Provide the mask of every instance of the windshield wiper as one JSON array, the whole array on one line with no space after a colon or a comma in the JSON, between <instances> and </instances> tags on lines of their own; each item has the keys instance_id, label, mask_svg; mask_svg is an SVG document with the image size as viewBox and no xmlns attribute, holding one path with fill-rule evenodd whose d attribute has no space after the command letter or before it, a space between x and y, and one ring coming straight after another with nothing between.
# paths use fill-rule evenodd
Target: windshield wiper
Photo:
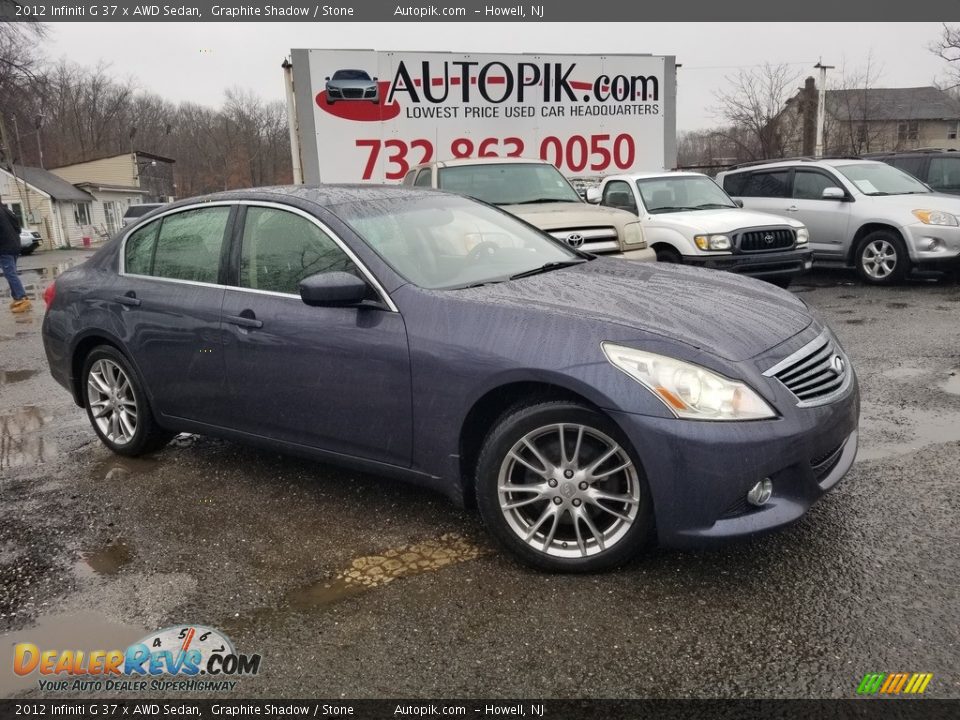
<instances>
[{"instance_id":1,"label":"windshield wiper","mask_svg":"<svg viewBox=\"0 0 960 720\"><path fill-rule=\"evenodd\" d=\"M661 212L670 212L690 210L695 208L672 206L661 206L663 207L650 208L650 214L657 214Z\"/></svg>"},{"instance_id":2,"label":"windshield wiper","mask_svg":"<svg viewBox=\"0 0 960 720\"><path fill-rule=\"evenodd\" d=\"M588 261L585 259L579 259L575 260L559 261L548 262L537 268L515 274L510 276L510 280L514 280L531 276L551 271L557 269L581 264Z\"/></svg>"},{"instance_id":3,"label":"windshield wiper","mask_svg":"<svg viewBox=\"0 0 960 720\"><path fill-rule=\"evenodd\" d=\"M692 210L711 209L734 208L737 206L715 203L707 203L688 208L688 209Z\"/></svg>"},{"instance_id":4,"label":"windshield wiper","mask_svg":"<svg viewBox=\"0 0 960 720\"><path fill-rule=\"evenodd\" d=\"M521 205L543 203L577 202L580 200L575 201L567 199L553 198L537 198L535 199L526 200L518 202L506 203L503 204Z\"/></svg>"}]
</instances>

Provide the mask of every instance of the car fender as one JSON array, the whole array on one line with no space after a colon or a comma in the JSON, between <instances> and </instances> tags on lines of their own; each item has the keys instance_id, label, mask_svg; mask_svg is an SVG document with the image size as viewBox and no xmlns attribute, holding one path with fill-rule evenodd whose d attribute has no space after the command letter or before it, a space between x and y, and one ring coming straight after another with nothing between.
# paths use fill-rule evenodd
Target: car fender
<instances>
[{"instance_id":1,"label":"car fender","mask_svg":"<svg viewBox=\"0 0 960 720\"><path fill-rule=\"evenodd\" d=\"M642 223L649 247L654 247L658 244L665 244L673 248L683 256L697 256L705 254L694 245L692 238L674 228L657 225L652 226Z\"/></svg>"}]
</instances>

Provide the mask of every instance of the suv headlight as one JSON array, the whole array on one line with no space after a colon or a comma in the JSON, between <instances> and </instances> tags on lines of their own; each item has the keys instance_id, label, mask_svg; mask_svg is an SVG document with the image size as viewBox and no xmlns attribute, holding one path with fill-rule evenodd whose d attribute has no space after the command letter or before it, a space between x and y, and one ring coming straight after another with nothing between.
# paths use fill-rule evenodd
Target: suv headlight
<instances>
[{"instance_id":1,"label":"suv headlight","mask_svg":"<svg viewBox=\"0 0 960 720\"><path fill-rule=\"evenodd\" d=\"M694 242L699 249L707 251L711 250L715 251L730 250L732 246L731 240L727 235L721 234L713 235L694 235Z\"/></svg>"},{"instance_id":2,"label":"suv headlight","mask_svg":"<svg viewBox=\"0 0 960 720\"><path fill-rule=\"evenodd\" d=\"M958 226L958 220L955 215L941 211L925 209L917 209L912 211L913 215L919 219L923 224L945 226Z\"/></svg>"},{"instance_id":3,"label":"suv headlight","mask_svg":"<svg viewBox=\"0 0 960 720\"><path fill-rule=\"evenodd\" d=\"M609 362L649 389L679 418L699 420L751 420L777 417L775 411L754 391L744 383L729 379L700 366L664 356L610 343L605 341L600 345Z\"/></svg>"},{"instance_id":4,"label":"suv headlight","mask_svg":"<svg viewBox=\"0 0 960 720\"><path fill-rule=\"evenodd\" d=\"M796 245L806 245L809 241L809 230L805 227L801 227L796 230Z\"/></svg>"},{"instance_id":5,"label":"suv headlight","mask_svg":"<svg viewBox=\"0 0 960 720\"><path fill-rule=\"evenodd\" d=\"M639 222L625 224L624 235L624 243L630 245L635 245L643 243L644 241L642 230Z\"/></svg>"}]
</instances>

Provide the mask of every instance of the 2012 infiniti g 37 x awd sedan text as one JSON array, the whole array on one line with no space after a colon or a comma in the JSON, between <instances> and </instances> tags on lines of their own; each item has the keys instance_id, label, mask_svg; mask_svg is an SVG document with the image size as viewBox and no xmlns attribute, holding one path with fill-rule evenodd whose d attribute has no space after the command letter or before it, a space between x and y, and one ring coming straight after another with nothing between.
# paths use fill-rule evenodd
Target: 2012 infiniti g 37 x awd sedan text
<instances>
[{"instance_id":1,"label":"2012 infiniti g 37 x awd sedan text","mask_svg":"<svg viewBox=\"0 0 960 720\"><path fill-rule=\"evenodd\" d=\"M797 519L847 472L856 456L859 396L855 374L836 338L794 296L764 283L717 271L603 259L576 252L500 210L462 197L424 190L365 186L324 186L228 192L169 205L145 217L49 288L42 334L52 374L85 407L97 436L114 452L133 456L158 449L177 431L204 433L293 452L431 486L463 504L476 504L488 528L503 546L531 565L553 570L590 571L624 562L652 538L667 546L686 546L778 528Z\"/></svg>"}]
</instances>

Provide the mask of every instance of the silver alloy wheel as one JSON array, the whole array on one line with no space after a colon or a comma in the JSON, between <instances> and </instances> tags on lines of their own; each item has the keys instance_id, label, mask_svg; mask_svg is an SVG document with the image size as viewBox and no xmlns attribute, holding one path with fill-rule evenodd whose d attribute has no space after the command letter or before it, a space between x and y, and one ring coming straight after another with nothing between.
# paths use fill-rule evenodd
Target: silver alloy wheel
<instances>
[{"instance_id":1,"label":"silver alloy wheel","mask_svg":"<svg viewBox=\"0 0 960 720\"><path fill-rule=\"evenodd\" d=\"M885 279L892 274L896 266L898 259L896 248L887 240L879 239L871 242L865 246L862 252L862 262L864 270L869 277L878 280Z\"/></svg>"},{"instance_id":2,"label":"silver alloy wheel","mask_svg":"<svg viewBox=\"0 0 960 720\"><path fill-rule=\"evenodd\" d=\"M531 547L550 556L562 558L579 558L595 555L611 548L623 538L637 519L641 500L639 479L636 468L626 451L608 436L591 427L578 424L552 424L529 432L512 447L502 462L498 478L498 494L501 511L513 532Z\"/></svg>"},{"instance_id":3,"label":"silver alloy wheel","mask_svg":"<svg viewBox=\"0 0 960 720\"><path fill-rule=\"evenodd\" d=\"M129 443L135 435L138 424L138 406L129 377L117 363L108 359L100 359L95 362L89 371L87 383L88 401L93 419L102 434L115 444L122 445Z\"/></svg>"}]
</instances>

